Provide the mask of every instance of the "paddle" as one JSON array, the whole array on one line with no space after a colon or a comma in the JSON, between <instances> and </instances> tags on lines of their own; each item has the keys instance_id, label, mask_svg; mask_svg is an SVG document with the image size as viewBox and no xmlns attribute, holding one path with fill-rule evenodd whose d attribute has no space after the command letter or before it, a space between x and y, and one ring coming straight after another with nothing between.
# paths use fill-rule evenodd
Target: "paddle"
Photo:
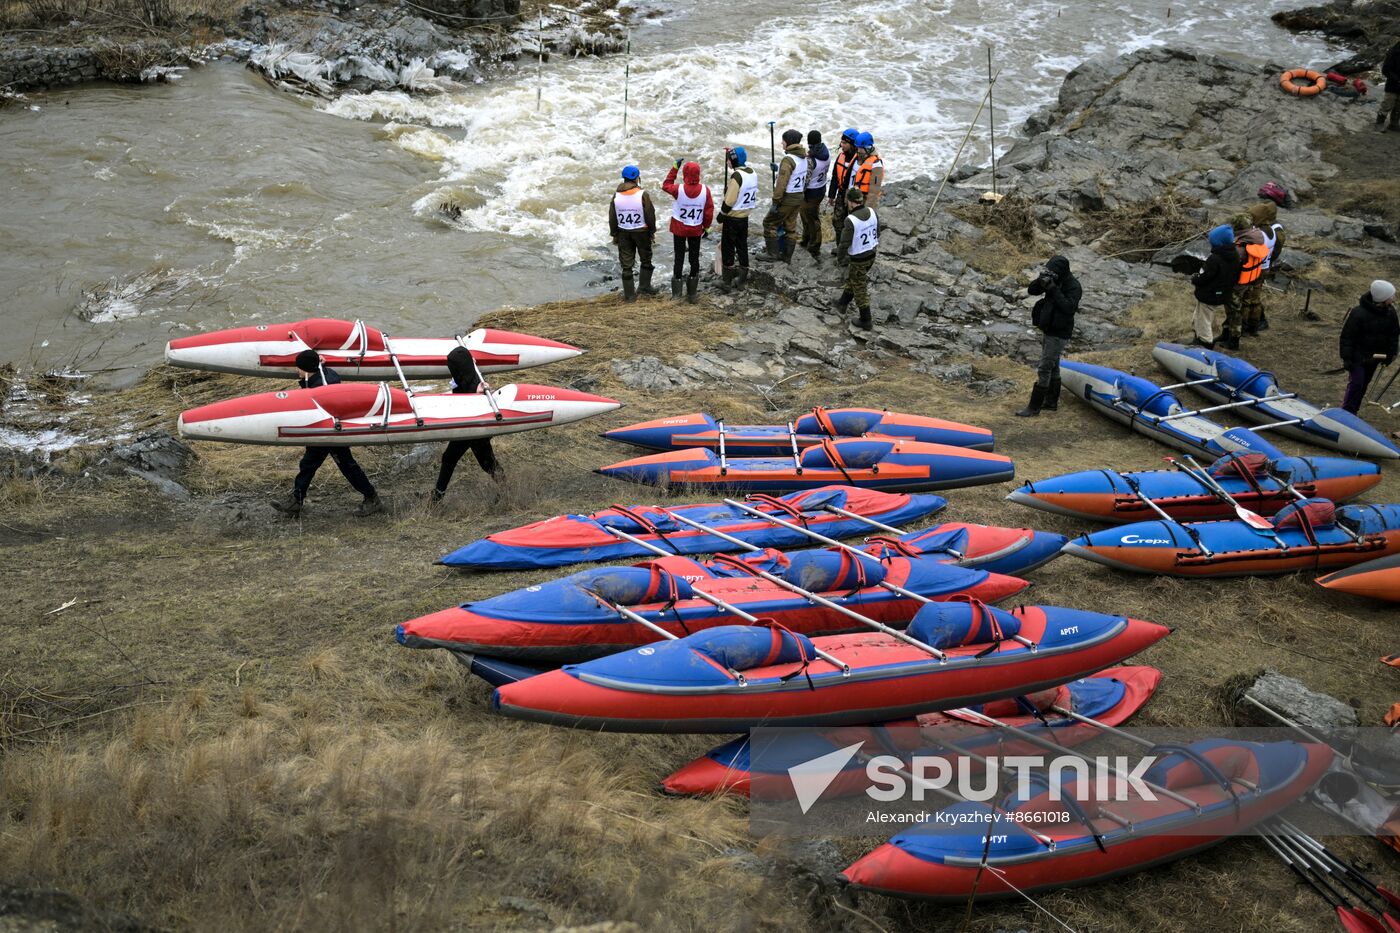
<instances>
[{"instance_id":1,"label":"paddle","mask_svg":"<svg viewBox=\"0 0 1400 933\"><path fill-rule=\"evenodd\" d=\"M1285 819L1280 818L1274 822L1299 843L1343 871L1371 893L1384 907L1400 909L1400 896L1384 887L1375 884L1351 863L1341 858L1319 841L1301 830ZM1400 930L1400 921L1387 909L1382 911L1382 919L1391 930Z\"/></svg>"},{"instance_id":2,"label":"paddle","mask_svg":"<svg viewBox=\"0 0 1400 933\"><path fill-rule=\"evenodd\" d=\"M1304 868L1301 859L1296 860L1288 854L1277 839L1264 833L1261 838L1270 849L1322 898L1333 908L1343 929L1357 933L1385 933L1385 928L1373 917L1359 912L1344 901L1331 887Z\"/></svg>"},{"instance_id":3,"label":"paddle","mask_svg":"<svg viewBox=\"0 0 1400 933\"><path fill-rule=\"evenodd\" d=\"M1185 455L1184 459L1189 466L1184 466L1174 458L1170 457L1165 458L1166 461L1196 479L1233 507L1237 517L1252 528L1273 532L1273 525L1268 519L1243 507L1205 470L1198 465L1190 455Z\"/></svg>"}]
</instances>

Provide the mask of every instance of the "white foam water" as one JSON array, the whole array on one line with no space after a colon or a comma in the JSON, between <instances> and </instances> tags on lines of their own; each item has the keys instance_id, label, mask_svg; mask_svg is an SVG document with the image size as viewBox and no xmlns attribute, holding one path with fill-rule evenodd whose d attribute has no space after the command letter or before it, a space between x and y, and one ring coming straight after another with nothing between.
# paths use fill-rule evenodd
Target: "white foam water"
<instances>
[{"instance_id":1,"label":"white foam water","mask_svg":"<svg viewBox=\"0 0 1400 933\"><path fill-rule=\"evenodd\" d=\"M1216 51L1271 55L1294 64L1317 64L1326 47L1316 40L1292 36L1271 25L1267 15L1281 4L1256 0L1221 7L1201 1L1067 5L991 0L892 0L856 8L844 0L799 3L777 0L746 5L741 15L729 4L702 2L633 38L627 136L623 137L623 57L576 59L547 64L538 83L532 63L503 79L449 94L419 97L397 92L344 95L323 108L342 117L460 130L461 137L445 146L440 134L391 133L394 143L440 163L444 187L476 190L481 201L455 218L464 229L546 238L561 261L569 262L605 255L607 201L623 164L638 164L660 210L670 206L658 183L675 158L697 158L708 182L716 183L725 144L743 144L759 168L769 163L769 120L777 129L820 127L830 145L847 125L873 132L891 180L944 173L986 89L986 49L990 43L1000 72L995 95L997 121L1005 133L1053 98L1067 71L1087 58L1173 42ZM968 155L980 161L987 157L985 115ZM434 191L418 199L414 207L423 214L439 209L444 195Z\"/></svg>"}]
</instances>

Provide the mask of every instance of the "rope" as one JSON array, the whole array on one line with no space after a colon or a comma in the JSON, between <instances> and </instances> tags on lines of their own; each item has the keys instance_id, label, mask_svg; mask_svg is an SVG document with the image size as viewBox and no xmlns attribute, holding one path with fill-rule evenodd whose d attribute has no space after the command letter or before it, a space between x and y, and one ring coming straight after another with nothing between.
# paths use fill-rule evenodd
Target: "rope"
<instances>
[{"instance_id":1,"label":"rope","mask_svg":"<svg viewBox=\"0 0 1400 933\"><path fill-rule=\"evenodd\" d=\"M1071 933L1078 933L1074 929L1027 894L1010 882L1003 871L991 865L987 865L986 869L996 875L1003 884L1019 895L1061 927Z\"/></svg>"}]
</instances>

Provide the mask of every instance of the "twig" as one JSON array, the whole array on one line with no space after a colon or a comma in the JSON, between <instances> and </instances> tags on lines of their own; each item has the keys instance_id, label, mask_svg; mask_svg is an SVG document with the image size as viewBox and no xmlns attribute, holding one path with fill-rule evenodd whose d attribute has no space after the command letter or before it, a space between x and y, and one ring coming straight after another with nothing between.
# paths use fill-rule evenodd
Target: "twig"
<instances>
[{"instance_id":1,"label":"twig","mask_svg":"<svg viewBox=\"0 0 1400 933\"><path fill-rule=\"evenodd\" d=\"M32 729L0 736L0 741L26 736L116 712L143 706L158 705L168 703L169 699L157 699L159 700L141 701L127 704L53 723Z\"/></svg>"},{"instance_id":2,"label":"twig","mask_svg":"<svg viewBox=\"0 0 1400 933\"><path fill-rule=\"evenodd\" d=\"M886 929L865 914L851 907L841 903L839 899L832 895L829 895L830 899L835 906L852 914L867 922L875 929L881 931L881 933L889 933Z\"/></svg>"}]
</instances>

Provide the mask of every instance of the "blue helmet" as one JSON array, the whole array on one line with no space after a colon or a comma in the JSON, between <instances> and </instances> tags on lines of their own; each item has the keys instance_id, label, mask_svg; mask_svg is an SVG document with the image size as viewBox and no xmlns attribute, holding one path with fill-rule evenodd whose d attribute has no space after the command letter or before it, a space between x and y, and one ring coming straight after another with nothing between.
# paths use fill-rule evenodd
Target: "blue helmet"
<instances>
[{"instance_id":1,"label":"blue helmet","mask_svg":"<svg viewBox=\"0 0 1400 933\"><path fill-rule=\"evenodd\" d=\"M1219 225L1209 232L1208 239L1209 244L1213 247L1223 247L1234 242L1235 235L1231 225Z\"/></svg>"},{"instance_id":2,"label":"blue helmet","mask_svg":"<svg viewBox=\"0 0 1400 933\"><path fill-rule=\"evenodd\" d=\"M874 140L872 134L868 132L860 132L856 138L855 142L858 148L871 149L874 144Z\"/></svg>"},{"instance_id":3,"label":"blue helmet","mask_svg":"<svg viewBox=\"0 0 1400 933\"><path fill-rule=\"evenodd\" d=\"M730 149L735 166L742 166L746 165L747 156L745 147L740 146L735 146Z\"/></svg>"},{"instance_id":4,"label":"blue helmet","mask_svg":"<svg viewBox=\"0 0 1400 933\"><path fill-rule=\"evenodd\" d=\"M640 172L638 167L634 165L628 165L621 171L621 176L624 180L633 181L637 180L640 176Z\"/></svg>"},{"instance_id":5,"label":"blue helmet","mask_svg":"<svg viewBox=\"0 0 1400 933\"><path fill-rule=\"evenodd\" d=\"M857 142L860 134L858 130L854 128L849 128L844 130L841 136L841 141L848 141L854 144Z\"/></svg>"}]
</instances>

